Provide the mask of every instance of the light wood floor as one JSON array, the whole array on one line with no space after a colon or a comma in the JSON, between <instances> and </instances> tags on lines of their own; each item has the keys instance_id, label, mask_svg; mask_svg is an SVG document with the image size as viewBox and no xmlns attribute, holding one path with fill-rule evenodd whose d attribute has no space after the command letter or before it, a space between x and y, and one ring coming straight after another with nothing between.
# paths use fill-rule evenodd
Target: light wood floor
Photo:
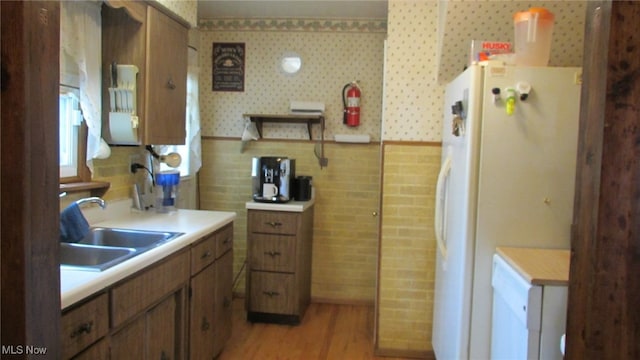
<instances>
[{"instance_id":1,"label":"light wood floor","mask_svg":"<svg viewBox=\"0 0 640 360\"><path fill-rule=\"evenodd\" d=\"M234 299L233 306L232 335L217 360L272 359L339 360L377 359L392 360L402 358L377 357L373 355L373 332L374 310L373 306L359 305L311 304L307 311L301 324L296 326L256 323L247 322L244 307L244 299Z\"/></svg>"}]
</instances>

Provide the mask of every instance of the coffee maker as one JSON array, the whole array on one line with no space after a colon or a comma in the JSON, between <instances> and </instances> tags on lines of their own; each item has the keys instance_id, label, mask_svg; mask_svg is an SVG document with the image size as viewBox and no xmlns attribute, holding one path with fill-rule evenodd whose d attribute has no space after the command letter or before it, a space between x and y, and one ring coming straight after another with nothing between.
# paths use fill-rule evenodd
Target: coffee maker
<instances>
[{"instance_id":1,"label":"coffee maker","mask_svg":"<svg viewBox=\"0 0 640 360\"><path fill-rule=\"evenodd\" d=\"M265 202L283 203L292 200L293 196L292 184L295 177L295 160L284 157L272 157L254 157L252 160L252 179L253 197L254 201Z\"/></svg>"}]
</instances>

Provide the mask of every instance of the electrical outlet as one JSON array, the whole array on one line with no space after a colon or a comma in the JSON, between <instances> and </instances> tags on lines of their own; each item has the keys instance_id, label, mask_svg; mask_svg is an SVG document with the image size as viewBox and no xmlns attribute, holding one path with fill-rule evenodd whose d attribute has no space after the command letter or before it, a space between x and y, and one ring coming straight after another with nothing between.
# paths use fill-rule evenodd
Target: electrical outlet
<instances>
[{"instance_id":1,"label":"electrical outlet","mask_svg":"<svg viewBox=\"0 0 640 360\"><path fill-rule=\"evenodd\" d=\"M139 153L140 154L134 154L130 155L130 164L129 168L132 174L138 172L133 170L136 168L132 165L137 164L139 164L145 166L146 166L147 161L145 156Z\"/></svg>"}]
</instances>

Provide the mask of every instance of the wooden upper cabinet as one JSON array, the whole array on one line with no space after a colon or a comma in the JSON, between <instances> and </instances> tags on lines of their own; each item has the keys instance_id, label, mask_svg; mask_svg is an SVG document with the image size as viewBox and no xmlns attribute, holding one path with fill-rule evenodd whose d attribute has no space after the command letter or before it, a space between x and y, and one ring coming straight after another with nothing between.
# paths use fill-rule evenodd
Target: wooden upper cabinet
<instances>
[{"instance_id":1,"label":"wooden upper cabinet","mask_svg":"<svg viewBox=\"0 0 640 360\"><path fill-rule=\"evenodd\" d=\"M109 1L103 5L102 16L102 61L103 134L108 143L126 145L149 144L165 145L184 144L185 140L187 66L188 48L188 30L186 26L157 9L143 2L131 2ZM110 94L111 78L110 65L114 62L118 64L132 64L138 68L136 87L136 111L139 122L137 130L138 140L133 142L112 137L109 128Z\"/></svg>"},{"instance_id":2,"label":"wooden upper cabinet","mask_svg":"<svg viewBox=\"0 0 640 360\"><path fill-rule=\"evenodd\" d=\"M146 116L145 137L148 144L184 144L185 138L187 64L188 48L188 33L186 28L154 8L149 6L147 16L147 52L146 63L147 67L146 90Z\"/></svg>"}]
</instances>

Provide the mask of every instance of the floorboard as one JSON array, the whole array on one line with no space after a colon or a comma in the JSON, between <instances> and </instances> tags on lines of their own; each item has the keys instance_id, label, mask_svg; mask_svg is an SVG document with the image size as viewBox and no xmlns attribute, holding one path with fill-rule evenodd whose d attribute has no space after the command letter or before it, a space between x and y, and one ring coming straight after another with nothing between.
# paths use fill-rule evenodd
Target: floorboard
<instances>
[{"instance_id":1,"label":"floorboard","mask_svg":"<svg viewBox=\"0 0 640 360\"><path fill-rule=\"evenodd\" d=\"M234 299L233 305L232 335L217 360L235 360L254 359L267 360L271 359L284 360L296 360L300 359L311 360L404 360L404 358L375 357L373 351L374 307L365 305L347 305L312 303L309 307L300 325L295 326L247 322L243 299Z\"/></svg>"}]
</instances>

